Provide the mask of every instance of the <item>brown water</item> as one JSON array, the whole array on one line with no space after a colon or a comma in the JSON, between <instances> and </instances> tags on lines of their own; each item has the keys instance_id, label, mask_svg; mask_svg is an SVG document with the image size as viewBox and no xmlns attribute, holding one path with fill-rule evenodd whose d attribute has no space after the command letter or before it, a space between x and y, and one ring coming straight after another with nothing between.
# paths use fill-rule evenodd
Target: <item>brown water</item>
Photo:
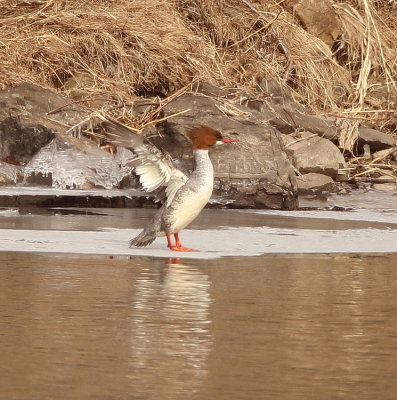
<instances>
[{"instance_id":1,"label":"brown water","mask_svg":"<svg viewBox=\"0 0 397 400\"><path fill-rule=\"evenodd\" d=\"M189 399L209 400L296 399L391 399L397 399L397 254L377 256L287 256L237 257L212 260L183 260L182 264L162 258L111 258L92 256L0 252L0 398L6 400L94 399L119 400L142 399L148 400Z\"/></svg>"}]
</instances>

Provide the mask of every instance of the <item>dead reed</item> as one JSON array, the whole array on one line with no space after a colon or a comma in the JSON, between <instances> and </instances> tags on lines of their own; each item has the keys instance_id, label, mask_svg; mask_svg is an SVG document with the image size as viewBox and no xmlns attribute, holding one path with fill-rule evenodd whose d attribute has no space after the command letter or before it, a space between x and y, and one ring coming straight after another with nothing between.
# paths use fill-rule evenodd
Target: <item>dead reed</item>
<instances>
[{"instance_id":1,"label":"dead reed","mask_svg":"<svg viewBox=\"0 0 397 400\"><path fill-rule=\"evenodd\" d=\"M116 1L100 0L78 1L56 0L0 0L0 66L1 88L26 80L54 89L79 101L83 99L96 108L104 107L112 116L130 123L133 119L132 105L139 96L157 96L153 101L158 104L194 80L207 82L226 87L231 86L254 92L262 79L271 79L290 89L294 98L310 107L315 112L347 113L352 117L369 119L391 131L395 128L395 109L391 106L386 107L371 97L377 87L384 86L390 95L390 105L397 103L397 54L395 45L397 37L397 19L384 2L372 0L349 0L345 2L335 2L333 6L339 17L342 31L336 51L301 26L291 10L280 1L228 0L120 0ZM148 112L154 121L160 116L151 108Z\"/></svg>"}]
</instances>

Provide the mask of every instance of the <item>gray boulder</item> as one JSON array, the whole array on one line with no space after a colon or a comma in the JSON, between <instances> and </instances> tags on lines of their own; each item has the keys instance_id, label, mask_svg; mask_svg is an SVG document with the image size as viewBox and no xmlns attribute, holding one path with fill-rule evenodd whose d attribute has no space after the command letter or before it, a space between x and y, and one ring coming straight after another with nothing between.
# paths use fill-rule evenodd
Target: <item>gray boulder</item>
<instances>
[{"instance_id":1,"label":"gray boulder","mask_svg":"<svg viewBox=\"0 0 397 400\"><path fill-rule=\"evenodd\" d=\"M258 118L265 121L283 134L290 134L299 131L306 131L315 133L319 136L335 141L339 139L339 133L336 125L335 120L310 114L306 108L299 104L288 101L283 104L278 104L272 101L271 103L257 98L253 99L248 98L243 102L249 109L258 113Z\"/></svg>"},{"instance_id":2,"label":"gray boulder","mask_svg":"<svg viewBox=\"0 0 397 400\"><path fill-rule=\"evenodd\" d=\"M315 173L326 175L334 179L336 178L339 169L346 167L346 163L340 151L330 140L318 137L306 132L302 132L300 140L290 136L283 135L283 139L286 146L286 150L290 157L296 169L302 174Z\"/></svg>"},{"instance_id":3,"label":"gray boulder","mask_svg":"<svg viewBox=\"0 0 397 400\"><path fill-rule=\"evenodd\" d=\"M336 119L322 116L311 115L306 108L290 101L283 104L270 103L256 98L252 99L247 98L244 102L248 108L260 114L260 118L264 120L280 132L287 135L298 132L310 132L317 135L322 138L327 139L338 145L341 134L341 132ZM395 140L388 134L361 125L358 129L358 137L353 148L354 155L362 155L364 147L368 143L371 153L381 150L389 148L396 144Z\"/></svg>"},{"instance_id":4,"label":"gray boulder","mask_svg":"<svg viewBox=\"0 0 397 400\"><path fill-rule=\"evenodd\" d=\"M75 124L82 120L90 111L79 105L73 104L71 100L65 97L59 95L53 91L46 89L28 82L24 82L16 86L8 88L0 92L0 121L2 121L10 116L18 117L21 125L33 127L38 126L44 126L48 129L58 133L63 132L71 125Z\"/></svg>"},{"instance_id":5,"label":"gray boulder","mask_svg":"<svg viewBox=\"0 0 397 400\"><path fill-rule=\"evenodd\" d=\"M363 153L364 145L368 144L370 148L371 153L382 150L387 149L396 145L396 141L389 135L377 130L364 127L359 127L358 131L359 135L357 142L357 150L358 154Z\"/></svg>"},{"instance_id":6,"label":"gray boulder","mask_svg":"<svg viewBox=\"0 0 397 400\"><path fill-rule=\"evenodd\" d=\"M266 97L270 99L272 103L283 105L283 104L292 102L291 92L287 84L282 85L278 82L270 77L264 77L257 82L256 87L258 91L263 93Z\"/></svg>"},{"instance_id":7,"label":"gray boulder","mask_svg":"<svg viewBox=\"0 0 397 400\"><path fill-rule=\"evenodd\" d=\"M19 116L9 116L0 121L0 159L12 163L23 165L27 163L38 150L49 142L54 138L55 133L51 130L42 125L28 126L21 124Z\"/></svg>"},{"instance_id":8,"label":"gray boulder","mask_svg":"<svg viewBox=\"0 0 397 400\"><path fill-rule=\"evenodd\" d=\"M335 191L336 185L332 178L326 175L315 173L308 173L297 177L298 191L299 194L306 194L326 192L330 192Z\"/></svg>"}]
</instances>

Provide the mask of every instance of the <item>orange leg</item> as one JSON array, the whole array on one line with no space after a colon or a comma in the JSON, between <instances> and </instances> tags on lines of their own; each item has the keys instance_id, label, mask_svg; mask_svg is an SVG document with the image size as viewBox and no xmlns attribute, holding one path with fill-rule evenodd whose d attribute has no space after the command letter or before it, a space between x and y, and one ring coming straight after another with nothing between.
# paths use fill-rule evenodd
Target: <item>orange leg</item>
<instances>
[{"instance_id":1,"label":"orange leg","mask_svg":"<svg viewBox=\"0 0 397 400\"><path fill-rule=\"evenodd\" d=\"M171 234L169 234L167 233L166 235L168 246L171 249L169 250L184 252L191 252L198 251L193 249L183 247L179 238L179 234L178 233L174 233L175 241L175 246L172 242L171 238Z\"/></svg>"}]
</instances>

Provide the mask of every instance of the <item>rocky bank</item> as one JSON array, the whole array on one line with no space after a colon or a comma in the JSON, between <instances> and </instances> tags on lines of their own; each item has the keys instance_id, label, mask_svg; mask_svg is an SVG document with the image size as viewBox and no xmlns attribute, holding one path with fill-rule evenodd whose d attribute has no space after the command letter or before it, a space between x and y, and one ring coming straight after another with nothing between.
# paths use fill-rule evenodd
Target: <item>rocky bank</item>
<instances>
[{"instance_id":1,"label":"rocky bank","mask_svg":"<svg viewBox=\"0 0 397 400\"><path fill-rule=\"evenodd\" d=\"M185 133L190 127L203 124L214 127L227 136L239 139L239 144L225 150L223 146L214 149L211 154L215 170L215 183L214 200L217 205L244 208L295 209L298 205L298 194L310 194L343 191L365 181L377 184L381 182L389 183L388 189L396 189L397 149L395 141L390 135L347 120L311 115L309 111L276 89L274 95L265 100L253 99L247 94L224 90L202 83L164 103L142 98L134 103L134 112L138 115L157 109L157 119L147 125L142 134L172 155L182 169L191 170L193 166L190 145ZM68 189L122 188L127 192L139 186L139 182L125 162L131 155L127 149L112 149L93 135L97 130L94 112L61 95L27 82L0 92L0 185L39 186ZM349 151L341 147L341 139L346 131L346 126L356 129ZM363 174L357 172L357 166L352 167L352 160L362 160ZM370 167L374 160L382 160L383 167ZM91 126L89 132L76 129L78 125Z\"/></svg>"}]
</instances>

